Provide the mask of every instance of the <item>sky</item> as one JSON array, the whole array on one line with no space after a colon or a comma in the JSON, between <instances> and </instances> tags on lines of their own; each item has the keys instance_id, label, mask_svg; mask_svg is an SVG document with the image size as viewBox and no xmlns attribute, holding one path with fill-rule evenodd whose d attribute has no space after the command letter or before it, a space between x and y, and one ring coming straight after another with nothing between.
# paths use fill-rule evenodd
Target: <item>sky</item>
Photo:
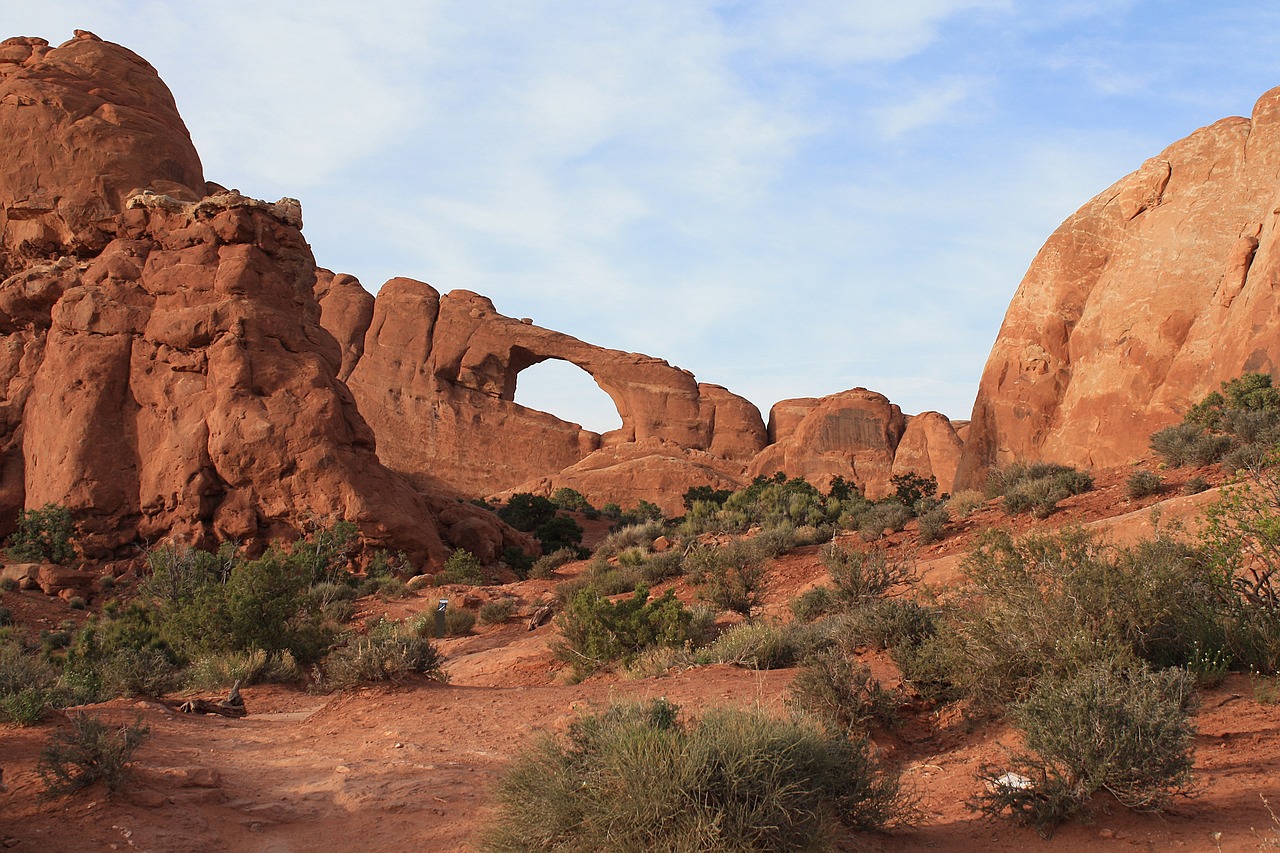
<instances>
[{"instance_id":1,"label":"sky","mask_svg":"<svg viewBox=\"0 0 1280 853\"><path fill-rule=\"evenodd\" d=\"M785 0L427 0L283 3L237 0L3 0L0 35L39 36L59 45L78 27L133 49L155 66L174 94L210 179L258 198L300 198L307 237L321 266L356 275L370 292L395 275L487 295L500 311L605 347L657 356L768 408L780 399L830 394L859 385L883 393L910 415L930 409L966 419L1006 307L1036 252L1056 226L1092 197L1182 136L1228 115L1248 115L1257 97L1280 82L1280 3L1098 0ZM578 368L550 361L521 373L515 400L601 431L619 424L609 399Z\"/></svg>"}]
</instances>

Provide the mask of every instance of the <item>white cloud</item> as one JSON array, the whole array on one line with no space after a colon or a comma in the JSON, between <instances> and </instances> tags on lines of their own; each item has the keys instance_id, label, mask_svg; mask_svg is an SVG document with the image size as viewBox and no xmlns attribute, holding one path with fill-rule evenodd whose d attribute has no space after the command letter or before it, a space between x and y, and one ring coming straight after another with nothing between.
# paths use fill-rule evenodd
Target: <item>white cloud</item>
<instances>
[{"instance_id":1,"label":"white cloud","mask_svg":"<svg viewBox=\"0 0 1280 853\"><path fill-rule=\"evenodd\" d=\"M920 89L909 95L907 100L874 110L882 136L891 140L913 131L953 119L961 106L972 98L977 87L976 81L969 79L949 79Z\"/></svg>"}]
</instances>

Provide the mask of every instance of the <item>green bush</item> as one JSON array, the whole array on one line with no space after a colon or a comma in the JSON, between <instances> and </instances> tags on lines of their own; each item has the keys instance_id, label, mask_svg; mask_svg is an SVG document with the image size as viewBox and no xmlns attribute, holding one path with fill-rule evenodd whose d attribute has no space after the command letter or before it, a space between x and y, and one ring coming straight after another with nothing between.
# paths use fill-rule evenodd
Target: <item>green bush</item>
<instances>
[{"instance_id":1,"label":"green bush","mask_svg":"<svg viewBox=\"0 0 1280 853\"><path fill-rule=\"evenodd\" d=\"M704 599L718 607L750 617L762 606L767 593L767 568L764 555L753 542L735 541L724 546L704 551L709 556L702 568L705 585L701 593Z\"/></svg>"},{"instance_id":2,"label":"green bush","mask_svg":"<svg viewBox=\"0 0 1280 853\"><path fill-rule=\"evenodd\" d=\"M911 811L894 775L877 766L866 740L852 740L797 721L772 719L758 712L723 710L709 712L696 724L680 723L676 706L659 699L646 705L616 706L572 725L565 744L546 737L517 759L498 787L499 809L481 847L491 853L540 850L704 852L831 849L849 831L881 829L908 820Z\"/></svg>"},{"instance_id":3,"label":"green bush","mask_svg":"<svg viewBox=\"0 0 1280 853\"><path fill-rule=\"evenodd\" d=\"M936 494L938 486L936 477L932 476L925 478L913 472L909 472L901 474L893 475L890 483L894 487L897 500L906 507L914 507L918 501L924 498L931 498Z\"/></svg>"},{"instance_id":4,"label":"green bush","mask_svg":"<svg viewBox=\"0 0 1280 853\"><path fill-rule=\"evenodd\" d=\"M51 502L39 509L24 510L19 513L16 531L10 536L7 552L8 557L15 562L47 562L60 564L68 562L76 556L72 542L73 525L69 509Z\"/></svg>"},{"instance_id":5,"label":"green bush","mask_svg":"<svg viewBox=\"0 0 1280 853\"><path fill-rule=\"evenodd\" d=\"M948 499L945 504L951 516L958 518L966 518L985 503L986 497L980 490L963 490L957 492Z\"/></svg>"},{"instance_id":6,"label":"green bush","mask_svg":"<svg viewBox=\"0 0 1280 853\"><path fill-rule=\"evenodd\" d=\"M1280 441L1280 391L1272 387L1272 376L1262 373L1248 373L1222 383L1219 391L1212 392L1187 412L1183 422L1158 431L1151 436L1150 446L1171 468L1183 465L1205 465L1220 461L1230 468L1250 467L1262 460L1268 451Z\"/></svg>"},{"instance_id":7,"label":"green bush","mask_svg":"<svg viewBox=\"0 0 1280 853\"><path fill-rule=\"evenodd\" d=\"M1039 462L1028 464L1017 463L1003 470L992 471L988 479L987 492L992 496L1002 496L1004 510L1010 514L1030 513L1040 519L1046 518L1056 510L1058 503L1069 497L1089 491L1093 488L1093 480L1091 475L1060 464Z\"/></svg>"},{"instance_id":8,"label":"green bush","mask_svg":"<svg viewBox=\"0 0 1280 853\"><path fill-rule=\"evenodd\" d=\"M550 497L551 503L558 508L567 511L585 511L591 508L589 502L580 492L568 487L562 487L555 490Z\"/></svg>"},{"instance_id":9,"label":"green bush","mask_svg":"<svg viewBox=\"0 0 1280 853\"><path fill-rule=\"evenodd\" d=\"M397 683L411 675L422 675L441 681L447 680L442 668L444 659L434 644L403 624L386 620L377 620L364 635L350 634L345 644L330 654L324 663L324 685L332 690L341 690L368 684L383 682Z\"/></svg>"},{"instance_id":10,"label":"green bush","mask_svg":"<svg viewBox=\"0 0 1280 853\"><path fill-rule=\"evenodd\" d=\"M897 700L872 675L866 666L851 659L837 648L821 650L804 661L791 684L789 702L792 707L818 717L839 729L864 733L871 721L890 728L897 724Z\"/></svg>"},{"instance_id":11,"label":"green bush","mask_svg":"<svg viewBox=\"0 0 1280 853\"><path fill-rule=\"evenodd\" d=\"M576 549L570 548L561 548L549 554L545 554L534 562L529 572L529 578L543 580L551 578L556 570L578 558Z\"/></svg>"},{"instance_id":12,"label":"green bush","mask_svg":"<svg viewBox=\"0 0 1280 853\"><path fill-rule=\"evenodd\" d=\"M791 601L791 611L798 622L810 622L837 611L841 605L830 587L818 586L804 591Z\"/></svg>"},{"instance_id":13,"label":"green bush","mask_svg":"<svg viewBox=\"0 0 1280 853\"><path fill-rule=\"evenodd\" d=\"M625 662L640 651L655 645L679 646L687 642L692 616L669 589L664 596L650 600L648 586L639 584L630 598L612 602L590 586L577 591L557 618L563 638L556 648L557 656L571 665L577 677L584 677L601 668L618 661Z\"/></svg>"},{"instance_id":14,"label":"green bush","mask_svg":"<svg viewBox=\"0 0 1280 853\"><path fill-rule=\"evenodd\" d=\"M1062 821L1081 815L1088 816L1094 794L1105 792L1130 809L1164 811L1175 797L1191 793L1195 728L1189 716L1196 698L1191 680L1180 670L1153 671L1144 666L1118 666L1112 662L1100 662L1076 672L1043 680L1014 710L1014 722L1023 732L1026 752L1013 757L1010 772L985 767L980 777L987 787L974 806L988 815L1010 814L1017 822L1034 825L1045 835Z\"/></svg>"},{"instance_id":15,"label":"green bush","mask_svg":"<svg viewBox=\"0 0 1280 853\"><path fill-rule=\"evenodd\" d=\"M1129 477L1126 483L1126 491L1129 498L1135 500L1158 494L1163 490L1164 485L1161 477L1153 472L1142 470L1136 470Z\"/></svg>"},{"instance_id":16,"label":"green bush","mask_svg":"<svg viewBox=\"0 0 1280 853\"><path fill-rule=\"evenodd\" d=\"M228 652L206 655L194 661L184 674L187 688L195 690L214 690L227 689L238 682L243 686L261 683L298 683L304 679L304 673L288 653L271 658L262 649L246 652Z\"/></svg>"},{"instance_id":17,"label":"green bush","mask_svg":"<svg viewBox=\"0 0 1280 853\"><path fill-rule=\"evenodd\" d=\"M467 550L459 548L453 551L447 559L441 571L434 576L433 584L437 586L448 585L458 585L475 586L484 585L488 580L483 566L478 559Z\"/></svg>"},{"instance_id":18,"label":"green bush","mask_svg":"<svg viewBox=\"0 0 1280 853\"><path fill-rule=\"evenodd\" d=\"M17 640L11 639L0 642L0 719L23 726L31 726L41 721L50 709L62 703L63 695L57 670L35 650L28 650Z\"/></svg>"},{"instance_id":19,"label":"green bush","mask_svg":"<svg viewBox=\"0 0 1280 853\"><path fill-rule=\"evenodd\" d=\"M979 538L962 568L968 583L958 595L940 637L948 646L956 680L974 697L997 701L1024 696L1033 682L1048 675L1068 673L1100 661L1126 656L1145 660L1157 666L1185 665L1197 649L1220 649L1225 643L1219 579L1200 550L1163 536L1126 548L1109 548L1079 529L1015 540L1004 532L991 532Z\"/></svg>"},{"instance_id":20,"label":"green bush","mask_svg":"<svg viewBox=\"0 0 1280 853\"><path fill-rule=\"evenodd\" d=\"M765 670L791 667L807 655L819 649L824 641L823 635L812 627L788 623L773 623L758 622L739 624L726 630L709 645L698 653L699 662L724 663L751 669Z\"/></svg>"},{"instance_id":21,"label":"green bush","mask_svg":"<svg viewBox=\"0 0 1280 853\"><path fill-rule=\"evenodd\" d=\"M917 522L920 541L923 544L929 544L941 540L945 535L945 527L951 520L949 511L946 504L940 504L917 514Z\"/></svg>"},{"instance_id":22,"label":"green bush","mask_svg":"<svg viewBox=\"0 0 1280 853\"><path fill-rule=\"evenodd\" d=\"M488 602L481 606L478 613L479 621L483 624L498 624L505 623L514 613L517 602L512 598L506 598Z\"/></svg>"},{"instance_id":23,"label":"green bush","mask_svg":"<svg viewBox=\"0 0 1280 853\"><path fill-rule=\"evenodd\" d=\"M619 527L612 532L600 543L595 552L595 557L607 557L616 555L630 548L640 547L647 553L654 540L663 535L666 530L666 524L660 520L649 520Z\"/></svg>"},{"instance_id":24,"label":"green bush","mask_svg":"<svg viewBox=\"0 0 1280 853\"><path fill-rule=\"evenodd\" d=\"M916 577L914 563L908 558L892 557L883 548L864 551L845 547L833 542L823 547L820 553L822 561L832 581L835 595L848 605L857 605L886 595L893 587L913 583Z\"/></svg>"},{"instance_id":25,"label":"green bush","mask_svg":"<svg viewBox=\"0 0 1280 853\"><path fill-rule=\"evenodd\" d=\"M67 726L56 731L42 753L37 765L37 771L46 788L46 796L51 798L63 796L102 780L109 793L116 793L124 787L129 775L129 762L133 753L149 736L149 730L139 722L133 726L110 727L99 718L81 714L70 714Z\"/></svg>"},{"instance_id":26,"label":"green bush","mask_svg":"<svg viewBox=\"0 0 1280 853\"><path fill-rule=\"evenodd\" d=\"M863 541L875 541L883 537L885 531L900 532L913 517L911 509L894 498L866 504L860 511L854 511L850 519L841 518L841 526L855 527Z\"/></svg>"},{"instance_id":27,"label":"green bush","mask_svg":"<svg viewBox=\"0 0 1280 853\"><path fill-rule=\"evenodd\" d=\"M453 637L464 636L470 633L474 627L476 620L475 614L461 607L446 608L445 617L445 636Z\"/></svg>"}]
</instances>

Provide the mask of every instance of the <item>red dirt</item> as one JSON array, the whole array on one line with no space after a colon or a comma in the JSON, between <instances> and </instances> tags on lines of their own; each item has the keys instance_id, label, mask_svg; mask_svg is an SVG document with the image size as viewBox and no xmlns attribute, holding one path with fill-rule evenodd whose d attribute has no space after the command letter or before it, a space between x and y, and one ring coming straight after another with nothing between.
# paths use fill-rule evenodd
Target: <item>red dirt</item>
<instances>
[{"instance_id":1,"label":"red dirt","mask_svg":"<svg viewBox=\"0 0 1280 853\"><path fill-rule=\"evenodd\" d=\"M135 754L136 780L113 800L98 786L52 803L41 799L35 763L58 719L30 728L0 727L0 757L9 791L0 795L0 845L21 851L145 850L266 851L314 850L449 851L470 849L492 806L491 788L513 755L543 732L560 733L577 714L621 698L666 697L690 710L725 704L757 705L781 711L793 670L754 672L726 666L703 667L637 681L611 675L569 685L550 648L554 625L529 632L517 618L504 625L478 628L474 635L442 641L451 683L421 681L327 697L272 685L242 690L249 715L241 720L183 715L158 702L117 700L91 709L115 724L142 719L153 735ZM1162 816L1102 809L1093 825L1067 824L1046 842L1029 830L978 818L963 804L978 791L977 768L1004 759L1017 738L1001 724L971 722L955 709L907 708L901 729L874 735L887 760L899 763L924 815L919 827L856 838L859 849L887 852L931 849L971 853L1028 846L1053 851L1130 849L1232 851L1280 849L1280 822L1268 812L1267 801L1280 814L1280 705L1261 702L1249 677L1235 676L1203 695L1196 754L1197 794ZM1111 525L1118 539L1149 524L1146 511L1157 499L1132 504L1123 497L1127 469L1099 473L1097 491L1069 500L1048 522L1014 521L1017 530L1070 524ZM977 530L1010 520L991 505L976 512L943 542L917 549L912 531L892 536L893 546L915 549L926 581L942 588L954 581L962 554ZM817 549L810 546L780 558L772 575L772 611L781 614L791 596L823 579ZM50 627L81 614L36 592L4 592L2 601L24 625ZM430 612L437 590L427 590L398 602L365 601L362 617ZM553 582L532 581L484 591L484 599L512 594L528 605L551 594ZM1163 500L1161 521L1192 515L1204 497ZM891 683L896 676L891 663L875 658L872 670Z\"/></svg>"}]
</instances>

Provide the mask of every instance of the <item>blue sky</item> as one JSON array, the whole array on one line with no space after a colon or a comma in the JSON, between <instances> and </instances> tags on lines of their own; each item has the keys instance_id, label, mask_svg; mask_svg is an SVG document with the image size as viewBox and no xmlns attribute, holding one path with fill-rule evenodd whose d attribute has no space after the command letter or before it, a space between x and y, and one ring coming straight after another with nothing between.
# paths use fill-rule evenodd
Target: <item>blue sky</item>
<instances>
[{"instance_id":1,"label":"blue sky","mask_svg":"<svg viewBox=\"0 0 1280 853\"><path fill-rule=\"evenodd\" d=\"M1031 2L1027 0L900 0L896 2L720 0L506 0L278 4L237 0L6 0L0 14L3 35L37 35L59 44L78 26L130 47L154 64L173 91L211 179L261 198L298 197L319 264L356 275L372 291L395 274L486 294L502 311L604 346L656 355L768 407L777 400L865 386L883 393L911 414L928 409L967 419L981 371L1010 298L1036 251L1055 227L1087 199L1197 127L1250 110L1257 97L1280 82L1280 6L1239 2ZM516 400L598 428L617 424L606 399L577 368L537 375L533 367L522 376Z\"/></svg>"}]
</instances>

